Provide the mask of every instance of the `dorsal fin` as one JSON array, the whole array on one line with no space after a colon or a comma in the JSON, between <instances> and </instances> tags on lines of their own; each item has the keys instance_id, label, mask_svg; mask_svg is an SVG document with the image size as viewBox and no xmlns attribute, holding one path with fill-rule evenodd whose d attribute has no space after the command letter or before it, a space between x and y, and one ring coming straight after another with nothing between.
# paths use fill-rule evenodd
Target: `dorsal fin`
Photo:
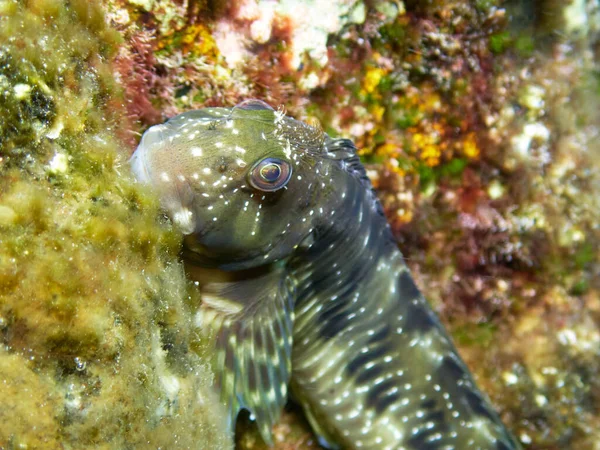
<instances>
[{"instance_id":1,"label":"dorsal fin","mask_svg":"<svg viewBox=\"0 0 600 450\"><path fill-rule=\"evenodd\" d=\"M383 216L383 210L381 205L374 190L365 168L361 162L355 145L350 139L340 138L332 138L326 135L325 144L325 148L327 156L334 159L343 161L345 170L352 176L367 190L371 193L371 198L374 209Z\"/></svg>"},{"instance_id":2,"label":"dorsal fin","mask_svg":"<svg viewBox=\"0 0 600 450\"><path fill-rule=\"evenodd\" d=\"M332 138L327 136L325 143L325 147L329 156L335 159L343 160L346 164L346 169L350 174L359 179L364 186L370 189L372 188L371 183L357 153L357 149L355 145L351 140L343 138Z\"/></svg>"}]
</instances>

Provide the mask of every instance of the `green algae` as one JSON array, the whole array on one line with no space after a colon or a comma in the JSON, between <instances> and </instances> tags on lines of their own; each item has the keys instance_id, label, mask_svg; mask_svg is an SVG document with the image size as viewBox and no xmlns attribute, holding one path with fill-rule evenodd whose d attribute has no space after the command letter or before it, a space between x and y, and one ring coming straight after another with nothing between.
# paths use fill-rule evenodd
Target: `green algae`
<instances>
[{"instance_id":1,"label":"green algae","mask_svg":"<svg viewBox=\"0 0 600 450\"><path fill-rule=\"evenodd\" d=\"M160 217L157 199L136 187L128 174L127 154L116 135L127 126L111 64L122 38L106 25L101 7L87 1L33 0L25 2L0 2L0 32L0 330L0 448L14 448L199 448L214 449L230 447L220 406L210 387L213 378L209 367L199 355L206 345L199 341L192 321L196 305L177 257L181 237Z\"/></svg>"}]
</instances>

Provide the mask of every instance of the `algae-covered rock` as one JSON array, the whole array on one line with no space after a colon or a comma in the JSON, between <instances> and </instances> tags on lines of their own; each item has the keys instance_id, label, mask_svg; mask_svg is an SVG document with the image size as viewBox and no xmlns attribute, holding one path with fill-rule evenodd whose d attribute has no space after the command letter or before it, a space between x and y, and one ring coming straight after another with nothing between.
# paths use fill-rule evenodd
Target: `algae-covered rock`
<instances>
[{"instance_id":1,"label":"algae-covered rock","mask_svg":"<svg viewBox=\"0 0 600 450\"><path fill-rule=\"evenodd\" d=\"M126 162L130 151L122 148L117 137L126 127L111 64L121 37L106 25L102 8L85 0L35 0L20 2L0 1L0 448L41 448L45 449L86 448L190 448L215 449L231 447L224 432L224 417L211 387L212 373L200 355L206 347L195 334L193 320L196 303L178 260L179 236L160 216L156 200L132 183Z\"/></svg>"},{"instance_id":2,"label":"algae-covered rock","mask_svg":"<svg viewBox=\"0 0 600 450\"><path fill-rule=\"evenodd\" d=\"M105 24L100 8L89 1L32 0L27 2L0 0L0 337L0 447L133 447L146 446L219 448L219 411L207 389L211 375L199 356L206 350L194 333L195 293L187 287L177 258L179 238L160 218L156 200L132 186L115 134L135 147L138 132L179 112L207 106L230 106L253 96L284 107L297 119L318 119L326 132L355 140L418 284L448 327L472 372L516 437L527 449L599 448L600 368L600 197L598 9L594 1L376 1L334 0L300 15L285 7L295 1L234 1L112 0L102 3L117 34ZM319 448L300 412L288 408L274 431L275 448ZM238 448L265 448L251 424L238 427ZM124 101L115 97L112 56Z\"/></svg>"}]
</instances>

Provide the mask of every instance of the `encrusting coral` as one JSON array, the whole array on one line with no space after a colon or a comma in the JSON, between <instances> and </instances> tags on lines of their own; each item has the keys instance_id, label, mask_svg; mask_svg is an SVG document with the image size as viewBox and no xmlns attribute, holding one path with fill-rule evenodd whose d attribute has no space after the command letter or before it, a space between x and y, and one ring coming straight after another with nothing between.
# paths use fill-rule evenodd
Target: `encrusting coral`
<instances>
[{"instance_id":1,"label":"encrusting coral","mask_svg":"<svg viewBox=\"0 0 600 450\"><path fill-rule=\"evenodd\" d=\"M195 304L177 258L180 237L160 217L157 201L133 183L126 163L129 153L118 140L122 109L111 63L121 38L105 24L104 13L97 4L83 0L34 0L20 2L0 1L0 424L0 448L203 448L207 449L230 448L220 405L211 389L212 373L201 355L206 345L196 336L193 320Z\"/></svg>"}]
</instances>

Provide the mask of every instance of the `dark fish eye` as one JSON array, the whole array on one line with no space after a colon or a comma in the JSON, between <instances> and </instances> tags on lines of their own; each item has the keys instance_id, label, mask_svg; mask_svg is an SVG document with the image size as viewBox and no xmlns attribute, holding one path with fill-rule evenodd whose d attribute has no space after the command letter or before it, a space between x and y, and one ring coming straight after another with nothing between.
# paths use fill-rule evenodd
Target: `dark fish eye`
<instances>
[{"instance_id":1,"label":"dark fish eye","mask_svg":"<svg viewBox=\"0 0 600 450\"><path fill-rule=\"evenodd\" d=\"M287 162L277 158L265 158L254 165L249 174L249 182L253 187L262 191L275 191L285 186L290 179L292 170L290 164Z\"/></svg>"}]
</instances>

